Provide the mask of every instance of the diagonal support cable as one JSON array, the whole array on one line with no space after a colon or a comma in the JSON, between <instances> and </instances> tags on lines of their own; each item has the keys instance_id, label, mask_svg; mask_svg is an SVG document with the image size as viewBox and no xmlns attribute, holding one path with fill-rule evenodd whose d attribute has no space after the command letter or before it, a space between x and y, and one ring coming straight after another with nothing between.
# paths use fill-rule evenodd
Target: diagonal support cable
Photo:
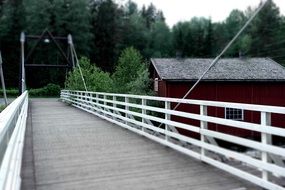
<instances>
[{"instance_id":1,"label":"diagonal support cable","mask_svg":"<svg viewBox=\"0 0 285 190\"><path fill-rule=\"evenodd\" d=\"M7 107L8 103L6 91L4 77L2 65L3 61L2 60L1 50L0 52L0 76L2 87L4 98L5 104Z\"/></svg>"},{"instance_id":2,"label":"diagonal support cable","mask_svg":"<svg viewBox=\"0 0 285 190\"><path fill-rule=\"evenodd\" d=\"M221 57L230 47L236 40L240 35L248 26L257 15L263 8L266 4L268 1L269 0L265 0L257 9L254 13L245 24L239 31L225 47L218 56L214 59L210 65L199 78L195 83L188 91L183 97L182 99L185 99L194 89L200 82L212 67L218 62ZM177 105L172 109L175 110L181 105L181 104L182 103L177 103ZM160 127L162 126L162 122L159 126Z\"/></svg>"},{"instance_id":3,"label":"diagonal support cable","mask_svg":"<svg viewBox=\"0 0 285 190\"><path fill-rule=\"evenodd\" d=\"M73 45L70 47L72 47L72 51L73 51L76 62L77 67L78 66L82 81L86 92L88 91L87 88L85 80L81 69L80 64L78 59L77 54Z\"/></svg>"},{"instance_id":4,"label":"diagonal support cable","mask_svg":"<svg viewBox=\"0 0 285 190\"><path fill-rule=\"evenodd\" d=\"M200 82L212 67L218 62L221 57L230 47L236 40L240 35L248 26L257 15L260 12L267 2L267 0L266 1L262 3L259 7L245 24L233 38L226 46L221 52L212 62L210 65L204 72L196 82L190 89L183 97L182 99L185 99L194 89ZM182 103L178 103L174 108L173 110L176 110L179 106Z\"/></svg>"}]
</instances>

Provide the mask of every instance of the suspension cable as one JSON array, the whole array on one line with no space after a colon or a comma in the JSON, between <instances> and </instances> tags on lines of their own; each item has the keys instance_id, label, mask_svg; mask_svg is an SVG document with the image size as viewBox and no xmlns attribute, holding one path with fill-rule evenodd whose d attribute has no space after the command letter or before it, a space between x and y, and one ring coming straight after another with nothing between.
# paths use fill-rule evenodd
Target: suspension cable
<instances>
[{"instance_id":1,"label":"suspension cable","mask_svg":"<svg viewBox=\"0 0 285 190\"><path fill-rule=\"evenodd\" d=\"M218 62L221 57L230 47L236 40L240 35L247 27L257 15L262 9L268 1L269 0L265 0L259 7L245 24L239 31L225 47L218 56L214 59L210 65L199 78L195 83L188 91L183 97L182 99L185 99L194 89L200 82L210 69ZM180 102L172 109L175 110L181 105L181 102ZM160 127L164 124L162 123L157 127Z\"/></svg>"},{"instance_id":2,"label":"suspension cable","mask_svg":"<svg viewBox=\"0 0 285 190\"><path fill-rule=\"evenodd\" d=\"M88 91L84 77L81 69L80 64L78 59L77 54L74 47L73 42L71 45L71 50L74 54L74 55L76 62L77 67L78 66L82 81L86 92Z\"/></svg>"},{"instance_id":3,"label":"suspension cable","mask_svg":"<svg viewBox=\"0 0 285 190\"><path fill-rule=\"evenodd\" d=\"M210 65L204 72L190 89L183 97L182 99L185 99L194 89L200 82L203 78L214 65L218 62L221 57L230 47L236 40L240 35L248 26L257 15L262 9L268 1L269 0L265 0L259 7L245 24L233 38L226 46L216 58L214 59ZM179 106L182 103L178 103L174 108L173 110L176 110Z\"/></svg>"},{"instance_id":4,"label":"suspension cable","mask_svg":"<svg viewBox=\"0 0 285 190\"><path fill-rule=\"evenodd\" d=\"M7 106L8 104L7 96L6 91L4 77L2 65L3 61L2 60L1 50L0 52L0 76L2 87L4 98L5 105Z\"/></svg>"}]
</instances>

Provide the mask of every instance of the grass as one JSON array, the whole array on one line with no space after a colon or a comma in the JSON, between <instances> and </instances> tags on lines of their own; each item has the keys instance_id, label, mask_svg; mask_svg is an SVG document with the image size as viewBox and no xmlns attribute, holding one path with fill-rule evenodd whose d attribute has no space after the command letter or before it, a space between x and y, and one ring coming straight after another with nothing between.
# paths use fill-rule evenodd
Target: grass
<instances>
[{"instance_id":1,"label":"grass","mask_svg":"<svg viewBox=\"0 0 285 190\"><path fill-rule=\"evenodd\" d=\"M48 84L48 85L41 88L33 89L28 89L29 91L29 96L32 97L59 97L60 93L60 86L58 85L52 84ZM6 92L8 97L18 97L19 94L18 89L14 88L15 89L7 89ZM1 88L0 91L0 95L3 94L3 90Z\"/></svg>"},{"instance_id":2,"label":"grass","mask_svg":"<svg viewBox=\"0 0 285 190\"><path fill-rule=\"evenodd\" d=\"M1 112L7 107L5 105L0 105L0 112Z\"/></svg>"}]
</instances>

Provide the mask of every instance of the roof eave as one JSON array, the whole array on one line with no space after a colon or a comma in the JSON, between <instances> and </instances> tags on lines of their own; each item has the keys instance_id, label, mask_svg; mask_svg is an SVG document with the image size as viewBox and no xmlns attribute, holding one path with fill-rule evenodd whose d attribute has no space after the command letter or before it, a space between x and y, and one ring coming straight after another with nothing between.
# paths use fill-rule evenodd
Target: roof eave
<instances>
[{"instance_id":1,"label":"roof eave","mask_svg":"<svg viewBox=\"0 0 285 190\"><path fill-rule=\"evenodd\" d=\"M285 82L285 79L202 79L201 82ZM162 79L162 80L170 82L195 82L199 79Z\"/></svg>"},{"instance_id":2,"label":"roof eave","mask_svg":"<svg viewBox=\"0 0 285 190\"><path fill-rule=\"evenodd\" d=\"M159 77L163 80L164 80L161 76L161 74L157 68L155 64L156 63L154 59L156 58L152 58L150 59L152 66L153 64L153 66Z\"/></svg>"}]
</instances>

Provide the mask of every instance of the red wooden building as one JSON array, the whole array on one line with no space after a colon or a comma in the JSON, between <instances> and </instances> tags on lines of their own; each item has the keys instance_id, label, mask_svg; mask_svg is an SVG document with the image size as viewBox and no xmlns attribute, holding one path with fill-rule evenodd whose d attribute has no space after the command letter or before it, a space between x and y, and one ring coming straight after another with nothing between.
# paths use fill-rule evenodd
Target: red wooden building
<instances>
[{"instance_id":1,"label":"red wooden building","mask_svg":"<svg viewBox=\"0 0 285 190\"><path fill-rule=\"evenodd\" d=\"M205 76L201 82L190 94L186 99L194 99L215 101L245 103L264 105L285 106L285 68L280 65L271 59L267 58L232 58L230 59L221 59ZM154 89L157 93L157 95L165 97L182 98L207 68L214 59L152 59L152 70L154 81ZM218 117L230 119L248 121L256 123L260 123L260 115L252 112L228 108L208 108L208 114ZM229 129L225 126L210 124L209 128L220 131L242 136L255 136L255 134L239 129ZM272 126L282 127L285 128L285 119L278 114L272 116ZM199 107L182 105L177 109L194 113L199 113ZM173 117L171 119L199 126L199 122L183 118Z\"/></svg>"}]
</instances>

